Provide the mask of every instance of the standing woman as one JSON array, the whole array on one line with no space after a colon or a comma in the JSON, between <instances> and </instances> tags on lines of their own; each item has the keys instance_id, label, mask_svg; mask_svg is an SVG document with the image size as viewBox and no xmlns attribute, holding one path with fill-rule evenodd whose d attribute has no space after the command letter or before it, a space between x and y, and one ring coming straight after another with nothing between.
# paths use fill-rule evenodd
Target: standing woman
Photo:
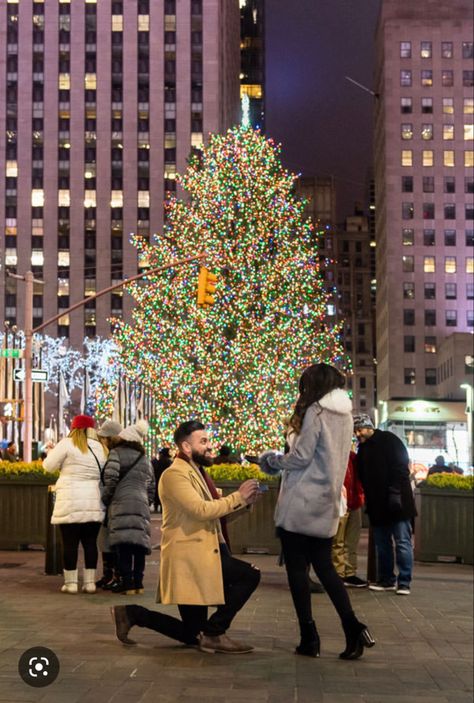
<instances>
[{"instance_id":1,"label":"standing woman","mask_svg":"<svg viewBox=\"0 0 474 703\"><path fill-rule=\"evenodd\" d=\"M59 525L63 543L64 584L60 590L65 593L73 594L78 592L78 575L77 564L79 543L81 543L84 551L83 591L87 593L95 593L95 573L98 557L97 538L105 512L101 499L100 486L101 471L106 459L105 453L96 433L94 419L86 415L78 415L73 419L69 436L63 439L51 450L43 461L43 468L51 472L60 469L60 475L56 485L56 498L51 523Z\"/></svg>"},{"instance_id":2,"label":"standing woman","mask_svg":"<svg viewBox=\"0 0 474 703\"><path fill-rule=\"evenodd\" d=\"M134 425L126 427L114 440L104 470L103 502L107 505L109 540L110 548L116 549L119 580L109 588L112 592L130 594L143 593L143 580L145 565L145 555L151 553L150 522L150 507L154 494L154 477L151 464L145 453L143 443L148 431L148 422L141 420Z\"/></svg>"},{"instance_id":3,"label":"standing woman","mask_svg":"<svg viewBox=\"0 0 474 703\"><path fill-rule=\"evenodd\" d=\"M347 393L342 389L346 379L335 367L319 362L305 369L299 381L299 395L289 425L287 440L290 452L282 456L274 452L265 452L260 459L262 470L270 474L282 473L281 487L275 513L275 520L282 547L289 584L300 627L301 641L296 650L297 654L319 657L320 640L312 614L308 565L312 565L338 613L346 638L346 648L339 656L343 659L358 659L363 653L363 649L375 644L366 626L358 621L354 613L344 585L334 569L331 556L332 542L338 528L341 494L352 440L352 403Z\"/></svg>"}]
</instances>

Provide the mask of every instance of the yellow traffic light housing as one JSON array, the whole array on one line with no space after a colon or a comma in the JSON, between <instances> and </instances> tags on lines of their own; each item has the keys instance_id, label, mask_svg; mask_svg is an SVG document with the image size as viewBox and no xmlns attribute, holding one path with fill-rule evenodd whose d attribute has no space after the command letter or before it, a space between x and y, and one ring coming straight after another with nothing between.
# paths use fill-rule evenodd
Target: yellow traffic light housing
<instances>
[{"instance_id":1,"label":"yellow traffic light housing","mask_svg":"<svg viewBox=\"0 0 474 703\"><path fill-rule=\"evenodd\" d=\"M209 271L206 267L200 267L198 281L197 304L201 306L207 307L211 306L215 303L215 299L214 295L217 282L217 276Z\"/></svg>"}]
</instances>

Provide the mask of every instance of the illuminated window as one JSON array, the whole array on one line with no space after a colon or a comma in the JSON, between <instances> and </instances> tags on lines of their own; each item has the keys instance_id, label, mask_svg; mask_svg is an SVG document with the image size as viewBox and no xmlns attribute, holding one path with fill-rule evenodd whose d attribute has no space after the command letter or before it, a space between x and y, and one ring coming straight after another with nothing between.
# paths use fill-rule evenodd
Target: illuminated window
<instances>
[{"instance_id":1,"label":"illuminated window","mask_svg":"<svg viewBox=\"0 0 474 703\"><path fill-rule=\"evenodd\" d=\"M149 133L147 132L139 132L138 135L138 144L139 148L149 149L150 148L149 137ZM165 148L169 148L166 145L165 146Z\"/></svg>"},{"instance_id":2,"label":"illuminated window","mask_svg":"<svg viewBox=\"0 0 474 703\"><path fill-rule=\"evenodd\" d=\"M411 70L401 70L400 73L400 85L403 87L410 87L412 84L412 74Z\"/></svg>"},{"instance_id":3,"label":"illuminated window","mask_svg":"<svg viewBox=\"0 0 474 703\"><path fill-rule=\"evenodd\" d=\"M174 180L176 177L176 165L171 164L167 164L165 168L164 177L165 179Z\"/></svg>"},{"instance_id":4,"label":"illuminated window","mask_svg":"<svg viewBox=\"0 0 474 703\"><path fill-rule=\"evenodd\" d=\"M113 190L115 191L111 191L111 200L110 204L111 208L118 208L123 207L123 191L119 190Z\"/></svg>"},{"instance_id":5,"label":"illuminated window","mask_svg":"<svg viewBox=\"0 0 474 703\"><path fill-rule=\"evenodd\" d=\"M415 284L412 282L404 282L403 285L403 298L405 299L409 299L411 300L415 298Z\"/></svg>"},{"instance_id":6,"label":"illuminated window","mask_svg":"<svg viewBox=\"0 0 474 703\"><path fill-rule=\"evenodd\" d=\"M415 368L409 367L411 368L405 368L404 371L404 384L407 385L415 385L416 383L416 372Z\"/></svg>"},{"instance_id":7,"label":"illuminated window","mask_svg":"<svg viewBox=\"0 0 474 703\"><path fill-rule=\"evenodd\" d=\"M138 15L138 31L149 31L149 15Z\"/></svg>"},{"instance_id":8,"label":"illuminated window","mask_svg":"<svg viewBox=\"0 0 474 703\"><path fill-rule=\"evenodd\" d=\"M85 208L89 208L96 207L96 191L94 190L85 190L84 195L84 206Z\"/></svg>"},{"instance_id":9,"label":"illuminated window","mask_svg":"<svg viewBox=\"0 0 474 703\"><path fill-rule=\"evenodd\" d=\"M138 191L138 195L137 202L138 207L148 208L150 205L150 198L149 191Z\"/></svg>"},{"instance_id":10,"label":"illuminated window","mask_svg":"<svg viewBox=\"0 0 474 703\"><path fill-rule=\"evenodd\" d=\"M448 256L450 257L445 257L445 273L456 273L457 266L456 257Z\"/></svg>"},{"instance_id":11,"label":"illuminated window","mask_svg":"<svg viewBox=\"0 0 474 703\"><path fill-rule=\"evenodd\" d=\"M96 164L91 162L85 164L84 178L88 180L94 178L96 175Z\"/></svg>"},{"instance_id":12,"label":"illuminated window","mask_svg":"<svg viewBox=\"0 0 474 703\"><path fill-rule=\"evenodd\" d=\"M422 128L421 135L423 140L432 140L433 138L433 124L424 123L423 125L422 123Z\"/></svg>"},{"instance_id":13,"label":"illuminated window","mask_svg":"<svg viewBox=\"0 0 474 703\"><path fill-rule=\"evenodd\" d=\"M470 274L474 273L474 257L466 257L465 266L465 271Z\"/></svg>"},{"instance_id":14,"label":"illuminated window","mask_svg":"<svg viewBox=\"0 0 474 703\"><path fill-rule=\"evenodd\" d=\"M175 32L176 30L176 16L174 15L168 15L166 14L164 20L165 18L165 31L168 32Z\"/></svg>"},{"instance_id":15,"label":"illuminated window","mask_svg":"<svg viewBox=\"0 0 474 703\"><path fill-rule=\"evenodd\" d=\"M443 153L443 163L445 167L454 167L455 165L455 152L452 150L445 150Z\"/></svg>"},{"instance_id":16,"label":"illuminated window","mask_svg":"<svg viewBox=\"0 0 474 703\"><path fill-rule=\"evenodd\" d=\"M433 85L433 74L432 70L422 70L421 73L421 85L427 87L429 87Z\"/></svg>"},{"instance_id":17,"label":"illuminated window","mask_svg":"<svg viewBox=\"0 0 474 703\"><path fill-rule=\"evenodd\" d=\"M411 58L411 42L407 41L403 41L405 42L400 42L400 58Z\"/></svg>"},{"instance_id":18,"label":"illuminated window","mask_svg":"<svg viewBox=\"0 0 474 703\"><path fill-rule=\"evenodd\" d=\"M413 154L412 150L403 150L401 156L401 164L402 166L411 167L413 164Z\"/></svg>"},{"instance_id":19,"label":"illuminated window","mask_svg":"<svg viewBox=\"0 0 474 703\"><path fill-rule=\"evenodd\" d=\"M86 73L85 76L85 89L95 90L96 88L96 74L94 73Z\"/></svg>"},{"instance_id":20,"label":"illuminated window","mask_svg":"<svg viewBox=\"0 0 474 703\"><path fill-rule=\"evenodd\" d=\"M441 54L442 58L453 58L453 43L451 42L442 42L441 45Z\"/></svg>"},{"instance_id":21,"label":"illuminated window","mask_svg":"<svg viewBox=\"0 0 474 703\"><path fill-rule=\"evenodd\" d=\"M463 110L464 114L474 114L474 98L470 97L468 97L463 99Z\"/></svg>"},{"instance_id":22,"label":"illuminated window","mask_svg":"<svg viewBox=\"0 0 474 703\"><path fill-rule=\"evenodd\" d=\"M123 16L121 15L112 15L112 30L113 32L118 31L123 31Z\"/></svg>"},{"instance_id":23,"label":"illuminated window","mask_svg":"<svg viewBox=\"0 0 474 703\"><path fill-rule=\"evenodd\" d=\"M414 257L412 256L403 256L402 259L402 268L403 272L405 272L409 273L414 272Z\"/></svg>"},{"instance_id":24,"label":"illuminated window","mask_svg":"<svg viewBox=\"0 0 474 703\"><path fill-rule=\"evenodd\" d=\"M443 140L453 140L454 138L454 125L452 124L444 124L443 127Z\"/></svg>"},{"instance_id":25,"label":"illuminated window","mask_svg":"<svg viewBox=\"0 0 474 703\"><path fill-rule=\"evenodd\" d=\"M70 319L69 314L68 314L61 316L58 320L58 326L69 326L70 324Z\"/></svg>"},{"instance_id":26,"label":"illuminated window","mask_svg":"<svg viewBox=\"0 0 474 703\"><path fill-rule=\"evenodd\" d=\"M196 133L192 133L191 136L191 143L192 147L194 147L199 148L203 146L203 135L200 131Z\"/></svg>"},{"instance_id":27,"label":"illuminated window","mask_svg":"<svg viewBox=\"0 0 474 703\"><path fill-rule=\"evenodd\" d=\"M426 97L421 99L421 112L425 114L429 114L433 113L433 99L429 97Z\"/></svg>"},{"instance_id":28,"label":"illuminated window","mask_svg":"<svg viewBox=\"0 0 474 703\"><path fill-rule=\"evenodd\" d=\"M44 262L44 257L43 250L37 249L33 249L31 255L31 265L34 266L43 266Z\"/></svg>"},{"instance_id":29,"label":"illuminated window","mask_svg":"<svg viewBox=\"0 0 474 703\"><path fill-rule=\"evenodd\" d=\"M44 190L42 189L33 189L31 192L31 205L34 207L40 207L44 206Z\"/></svg>"},{"instance_id":30,"label":"illuminated window","mask_svg":"<svg viewBox=\"0 0 474 703\"><path fill-rule=\"evenodd\" d=\"M424 349L425 353L436 353L437 350L436 345L436 337L432 336L425 336L424 343Z\"/></svg>"},{"instance_id":31,"label":"illuminated window","mask_svg":"<svg viewBox=\"0 0 474 703\"><path fill-rule=\"evenodd\" d=\"M454 99L452 98L443 98L442 105L443 103L443 113L446 114L454 114Z\"/></svg>"},{"instance_id":32,"label":"illuminated window","mask_svg":"<svg viewBox=\"0 0 474 703\"><path fill-rule=\"evenodd\" d=\"M96 311L93 309L86 309L84 312L84 324L87 326L95 326L96 324Z\"/></svg>"},{"instance_id":33,"label":"illuminated window","mask_svg":"<svg viewBox=\"0 0 474 703\"><path fill-rule=\"evenodd\" d=\"M425 273L434 273L435 271L435 257L424 257L424 265L423 269Z\"/></svg>"},{"instance_id":34,"label":"illuminated window","mask_svg":"<svg viewBox=\"0 0 474 703\"><path fill-rule=\"evenodd\" d=\"M43 219L38 219L34 218L36 219L32 219L32 235L35 236L43 236Z\"/></svg>"},{"instance_id":35,"label":"illuminated window","mask_svg":"<svg viewBox=\"0 0 474 703\"><path fill-rule=\"evenodd\" d=\"M464 124L464 140L473 140L474 138L474 124Z\"/></svg>"},{"instance_id":36,"label":"illuminated window","mask_svg":"<svg viewBox=\"0 0 474 703\"><path fill-rule=\"evenodd\" d=\"M8 235L12 235L16 236L17 234L17 223L16 218L7 218L5 222L5 234Z\"/></svg>"},{"instance_id":37,"label":"illuminated window","mask_svg":"<svg viewBox=\"0 0 474 703\"><path fill-rule=\"evenodd\" d=\"M401 113L403 114L407 114L412 113L412 98L406 97L402 97L401 100L400 105Z\"/></svg>"},{"instance_id":38,"label":"illuminated window","mask_svg":"<svg viewBox=\"0 0 474 703\"><path fill-rule=\"evenodd\" d=\"M410 123L402 123L401 126L401 136L403 140L411 140L413 137L413 125Z\"/></svg>"},{"instance_id":39,"label":"illuminated window","mask_svg":"<svg viewBox=\"0 0 474 703\"><path fill-rule=\"evenodd\" d=\"M422 155L422 165L425 167L432 167L434 164L434 151L432 150L423 150Z\"/></svg>"},{"instance_id":40,"label":"illuminated window","mask_svg":"<svg viewBox=\"0 0 474 703\"><path fill-rule=\"evenodd\" d=\"M70 192L67 188L63 190L58 190L58 206L70 207Z\"/></svg>"},{"instance_id":41,"label":"illuminated window","mask_svg":"<svg viewBox=\"0 0 474 703\"><path fill-rule=\"evenodd\" d=\"M412 229L408 229L404 228L402 231L402 244L405 246L412 246L414 243L414 230Z\"/></svg>"},{"instance_id":42,"label":"illuminated window","mask_svg":"<svg viewBox=\"0 0 474 703\"><path fill-rule=\"evenodd\" d=\"M469 168L473 168L474 166L474 151L472 150L468 150L464 151L464 166Z\"/></svg>"},{"instance_id":43,"label":"illuminated window","mask_svg":"<svg viewBox=\"0 0 474 703\"><path fill-rule=\"evenodd\" d=\"M57 292L58 296L65 296L69 295L69 279L63 278L59 278L58 281L58 285Z\"/></svg>"},{"instance_id":44,"label":"illuminated window","mask_svg":"<svg viewBox=\"0 0 474 703\"><path fill-rule=\"evenodd\" d=\"M442 86L445 87L452 87L454 83L453 72L452 70L443 70L442 73Z\"/></svg>"},{"instance_id":45,"label":"illuminated window","mask_svg":"<svg viewBox=\"0 0 474 703\"><path fill-rule=\"evenodd\" d=\"M58 108L58 113L60 118L65 119L69 119L70 117L70 103L68 102L60 102Z\"/></svg>"},{"instance_id":46,"label":"illuminated window","mask_svg":"<svg viewBox=\"0 0 474 703\"><path fill-rule=\"evenodd\" d=\"M422 41L421 43L420 50L420 54L421 58L431 58L432 56L432 42L430 41Z\"/></svg>"},{"instance_id":47,"label":"illuminated window","mask_svg":"<svg viewBox=\"0 0 474 703\"><path fill-rule=\"evenodd\" d=\"M95 278L87 278L85 279L84 290L84 296L87 297L93 295L95 295L96 291L96 282Z\"/></svg>"},{"instance_id":48,"label":"illuminated window","mask_svg":"<svg viewBox=\"0 0 474 703\"><path fill-rule=\"evenodd\" d=\"M240 92L241 96L246 95L250 98L262 99L262 86L259 84L242 84L240 87Z\"/></svg>"},{"instance_id":49,"label":"illuminated window","mask_svg":"<svg viewBox=\"0 0 474 703\"><path fill-rule=\"evenodd\" d=\"M58 86L59 84L59 89L64 90L69 90L70 88L70 74L66 73L60 73L59 75Z\"/></svg>"},{"instance_id":50,"label":"illuminated window","mask_svg":"<svg viewBox=\"0 0 474 703\"><path fill-rule=\"evenodd\" d=\"M70 255L69 251L61 250L59 251L58 252L58 257L57 261L59 267L69 267L70 263Z\"/></svg>"},{"instance_id":51,"label":"illuminated window","mask_svg":"<svg viewBox=\"0 0 474 703\"><path fill-rule=\"evenodd\" d=\"M5 251L5 264L8 266L16 266L17 264L17 252L15 248L6 248Z\"/></svg>"},{"instance_id":52,"label":"illuminated window","mask_svg":"<svg viewBox=\"0 0 474 703\"><path fill-rule=\"evenodd\" d=\"M7 161L6 164L6 177L16 177L18 176L18 172L17 161Z\"/></svg>"}]
</instances>

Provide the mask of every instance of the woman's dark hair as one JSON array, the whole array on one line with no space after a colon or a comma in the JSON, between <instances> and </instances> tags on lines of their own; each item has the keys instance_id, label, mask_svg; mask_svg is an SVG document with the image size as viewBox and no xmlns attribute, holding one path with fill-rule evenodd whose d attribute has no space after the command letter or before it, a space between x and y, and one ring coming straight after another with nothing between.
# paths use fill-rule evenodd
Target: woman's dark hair
<instances>
[{"instance_id":1,"label":"woman's dark hair","mask_svg":"<svg viewBox=\"0 0 474 703\"><path fill-rule=\"evenodd\" d=\"M292 416L289 423L289 428L293 430L296 434L300 433L306 411L308 407L319 400L334 389L343 388L345 384L345 376L337 369L333 366L323 363L317 363L306 368L301 376L299 383L299 396L296 402Z\"/></svg>"},{"instance_id":2,"label":"woman's dark hair","mask_svg":"<svg viewBox=\"0 0 474 703\"><path fill-rule=\"evenodd\" d=\"M143 445L139 442L126 440L119 436L111 438L111 443L110 448L123 447L127 447L140 452L141 454L145 454L145 449Z\"/></svg>"}]
</instances>

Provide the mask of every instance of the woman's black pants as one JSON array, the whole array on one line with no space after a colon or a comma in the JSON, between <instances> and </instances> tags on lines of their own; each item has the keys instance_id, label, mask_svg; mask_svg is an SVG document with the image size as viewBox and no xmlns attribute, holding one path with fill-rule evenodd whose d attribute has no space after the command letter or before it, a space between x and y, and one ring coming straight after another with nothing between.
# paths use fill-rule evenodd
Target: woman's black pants
<instances>
[{"instance_id":1,"label":"woman's black pants","mask_svg":"<svg viewBox=\"0 0 474 703\"><path fill-rule=\"evenodd\" d=\"M278 532L281 541L289 585L297 616L300 623L309 623L312 619L310 584L308 576L308 568L311 564L316 574L326 591L342 621L346 622L352 618L353 614L351 603L342 580L338 575L333 565L331 553L333 539L312 537L287 531L279 527Z\"/></svg>"},{"instance_id":2,"label":"woman's black pants","mask_svg":"<svg viewBox=\"0 0 474 703\"><path fill-rule=\"evenodd\" d=\"M86 523L65 523L59 525L63 543L63 564L65 570L75 570L77 567L79 544L82 544L84 552L84 564L86 569L95 569L97 565L98 557L97 539L101 524L98 522L88 522Z\"/></svg>"}]
</instances>

